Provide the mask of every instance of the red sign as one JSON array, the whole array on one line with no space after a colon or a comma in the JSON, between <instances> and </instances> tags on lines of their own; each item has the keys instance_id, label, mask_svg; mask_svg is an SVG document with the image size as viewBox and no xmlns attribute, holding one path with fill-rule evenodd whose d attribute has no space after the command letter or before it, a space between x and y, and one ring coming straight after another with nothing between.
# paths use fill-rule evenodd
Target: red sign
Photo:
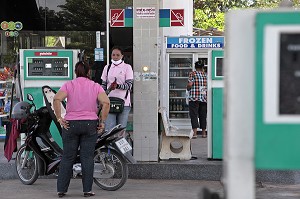
<instances>
[{"instance_id":1,"label":"red sign","mask_svg":"<svg viewBox=\"0 0 300 199\"><path fill-rule=\"evenodd\" d=\"M34 55L37 56L57 56L58 54L58 52L35 52Z\"/></svg>"},{"instance_id":2,"label":"red sign","mask_svg":"<svg viewBox=\"0 0 300 199\"><path fill-rule=\"evenodd\" d=\"M110 12L110 27L124 27L125 25L124 9L111 9Z\"/></svg>"},{"instance_id":3,"label":"red sign","mask_svg":"<svg viewBox=\"0 0 300 199\"><path fill-rule=\"evenodd\" d=\"M171 9L171 26L184 26L184 9Z\"/></svg>"}]
</instances>

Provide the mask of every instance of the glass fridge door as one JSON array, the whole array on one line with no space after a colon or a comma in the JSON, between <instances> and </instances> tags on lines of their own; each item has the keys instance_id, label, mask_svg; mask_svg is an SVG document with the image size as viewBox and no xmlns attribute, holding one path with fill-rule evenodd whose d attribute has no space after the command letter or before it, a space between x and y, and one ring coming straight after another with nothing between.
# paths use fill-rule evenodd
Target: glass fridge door
<instances>
[{"instance_id":1,"label":"glass fridge door","mask_svg":"<svg viewBox=\"0 0 300 199\"><path fill-rule=\"evenodd\" d=\"M172 123L177 123L174 125L180 125L178 126L185 125L190 126L189 119L189 115L188 106L186 103L186 97L185 99L186 92L186 88L188 81L188 77L193 68L193 54L170 54L169 57L169 117Z\"/></svg>"}]
</instances>

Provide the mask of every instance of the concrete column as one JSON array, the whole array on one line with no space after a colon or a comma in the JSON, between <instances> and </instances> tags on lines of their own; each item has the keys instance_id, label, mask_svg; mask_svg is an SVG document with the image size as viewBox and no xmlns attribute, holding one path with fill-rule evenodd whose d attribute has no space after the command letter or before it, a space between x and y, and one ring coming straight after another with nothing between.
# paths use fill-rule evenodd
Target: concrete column
<instances>
[{"instance_id":1,"label":"concrete column","mask_svg":"<svg viewBox=\"0 0 300 199\"><path fill-rule=\"evenodd\" d=\"M133 0L133 45L133 67L135 79L134 84L134 95L133 99L134 105L133 115L134 157L137 161L158 161L158 77L158 57L159 15L159 0ZM136 11L137 8L155 8L155 18L137 18ZM149 66L150 70L147 72L143 73L142 68L144 66ZM144 76L149 74L153 77L150 79Z\"/></svg>"},{"instance_id":2,"label":"concrete column","mask_svg":"<svg viewBox=\"0 0 300 199\"><path fill-rule=\"evenodd\" d=\"M225 190L225 198L232 199L255 199L255 177L254 154L254 137L255 97L254 93L255 85L255 29L254 29L256 10L237 10L226 13L226 44L224 53L225 57L224 75L225 79L224 96L224 134L223 179ZM248 46L242 50L241 46Z\"/></svg>"}]
</instances>

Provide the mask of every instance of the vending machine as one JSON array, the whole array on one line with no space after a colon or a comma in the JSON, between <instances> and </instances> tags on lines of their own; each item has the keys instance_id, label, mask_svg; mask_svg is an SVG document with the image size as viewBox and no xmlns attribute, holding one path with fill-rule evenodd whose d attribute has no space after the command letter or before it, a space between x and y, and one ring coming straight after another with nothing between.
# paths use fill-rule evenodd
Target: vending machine
<instances>
[{"instance_id":1,"label":"vending machine","mask_svg":"<svg viewBox=\"0 0 300 199\"><path fill-rule=\"evenodd\" d=\"M167 94L168 94L167 99L169 99L167 107L168 107L170 120L174 125L184 129L190 128L188 105L186 102L186 87L189 75L194 69L194 63L199 60L201 60L207 68L207 57L206 53L200 53L195 54L189 53L175 53L169 52L167 58L168 56L168 64L169 68L168 79L168 84L169 86Z\"/></svg>"},{"instance_id":2,"label":"vending machine","mask_svg":"<svg viewBox=\"0 0 300 199\"><path fill-rule=\"evenodd\" d=\"M164 50L162 54L162 59L160 75L161 75L160 82L160 106L167 108L171 124L179 128L179 129L192 130L190 121L188 105L186 102L186 88L188 81L189 73L195 69L194 64L197 60L203 63L208 74L208 85L216 83L219 78L222 80L222 77L217 77L222 69L221 67L212 67L212 51L223 50L224 46L224 37L220 36L198 36L196 37L165 37ZM208 114L207 120L209 125L207 130L209 135L208 142L209 147L208 150L208 157L212 157L212 142L213 144L212 127L213 119L216 115ZM207 105L211 107L213 106L212 95L208 94L209 97ZM218 71L214 78L216 81L212 81L212 73L215 74L216 68ZM221 102L215 97L216 103ZM211 88L208 92L212 92ZM219 140L219 136L215 137ZM217 90L217 95L220 93ZM208 108L209 111L212 108ZM213 53L214 57L215 53Z\"/></svg>"},{"instance_id":3,"label":"vending machine","mask_svg":"<svg viewBox=\"0 0 300 199\"><path fill-rule=\"evenodd\" d=\"M57 91L66 81L72 80L75 76L73 67L78 60L78 55L80 52L80 50L64 49L20 49L20 82L24 100L26 100L26 95L29 93L33 95L35 104L38 108L45 105L42 92L42 87L46 85ZM60 145L62 144L61 137L58 132L57 127L53 123L51 126L50 131L53 137Z\"/></svg>"},{"instance_id":4,"label":"vending machine","mask_svg":"<svg viewBox=\"0 0 300 199\"><path fill-rule=\"evenodd\" d=\"M160 86L161 90L160 95L160 101L161 105L167 108L169 112L169 117L172 124L180 128L185 129L191 129L188 107L186 103L186 87L188 79L189 73L194 70L194 63L197 61L204 63L206 70L210 70L208 66L208 56L209 52L213 49L222 49L224 46L224 37L205 37L200 36L196 37L165 37L165 48L161 70L161 75Z\"/></svg>"}]
</instances>

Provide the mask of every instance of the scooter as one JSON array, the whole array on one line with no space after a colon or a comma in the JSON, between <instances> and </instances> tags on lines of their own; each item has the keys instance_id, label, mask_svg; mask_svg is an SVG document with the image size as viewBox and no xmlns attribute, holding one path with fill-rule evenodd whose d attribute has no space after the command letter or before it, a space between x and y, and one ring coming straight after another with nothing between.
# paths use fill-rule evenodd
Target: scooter
<instances>
[{"instance_id":1,"label":"scooter","mask_svg":"<svg viewBox=\"0 0 300 199\"><path fill-rule=\"evenodd\" d=\"M49 131L51 123L54 120L52 116L53 110L48 107L44 106L38 109L35 106L33 97L31 94L27 94L27 100L32 103L29 103L25 101L19 102L13 107L12 114L12 118L18 120L19 124L20 132L26 134L25 142L17 151L15 162L15 166L19 179L23 184L30 185L34 183L38 178L38 176L45 176L53 174L58 175L60 163L63 151L55 141ZM119 189L126 183L128 176L128 168L127 163L136 163L135 159L132 157L131 152L132 148L125 138L116 136L126 130L121 125L117 125L108 132L106 132L99 136L95 144L94 163L95 161L94 174L94 181L96 185L105 190L113 191ZM80 158L78 154L77 159L73 166L73 177L75 178L81 175L81 169ZM50 90L49 86L48 92L55 92Z\"/></svg>"}]
</instances>

